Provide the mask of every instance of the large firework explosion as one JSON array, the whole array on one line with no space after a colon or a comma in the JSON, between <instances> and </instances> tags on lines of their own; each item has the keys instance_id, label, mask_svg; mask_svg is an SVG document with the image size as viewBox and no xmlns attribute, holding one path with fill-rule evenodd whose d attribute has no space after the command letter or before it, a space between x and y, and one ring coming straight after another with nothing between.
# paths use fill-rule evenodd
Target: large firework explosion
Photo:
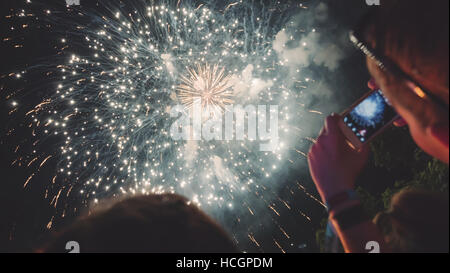
<instances>
[{"instance_id":1,"label":"large firework explosion","mask_svg":"<svg viewBox=\"0 0 450 273\"><path fill-rule=\"evenodd\" d=\"M24 187L28 186L42 167L53 162L57 169L49 179L45 196L55 208L55 216L47 223L49 229L57 218L76 213L79 209L112 197L169 192L186 195L192 202L214 216L232 232L235 240L245 250L249 242L257 249L263 249L256 236L269 224L288 242L294 241L276 218L284 210L291 210L291 205L278 194L287 164L295 167L298 157L304 158L305 154L299 146L299 139L314 141L301 133L299 126L303 113L308 111L301 102L304 90L311 81L289 65L289 60L282 56L278 39L285 43L296 41L297 36L316 33L314 28L295 33L299 27L289 21L291 16L308 8L299 2L241 1L129 1L126 5L120 1L98 1L97 9L89 9L83 6L70 8L74 18L63 17L37 1L27 1L24 10L15 12L10 16L40 18L39 24L60 24L64 32L58 33L58 56L29 69L45 70L54 76L49 84L53 88L38 105L26 111L32 133L33 152L20 157L17 162L34 170L24 183ZM204 107L213 106L222 109L228 104L253 105L277 105L279 110L279 146L272 152L261 152L258 141L251 139L240 141L174 141L170 135L170 127L175 120L169 112L178 103L190 108L195 97L200 97ZM59 141L52 151L39 151L40 142L55 136ZM9 76L20 80L27 77L28 70L10 72ZM276 248L284 252L285 246L274 236L271 241ZM294 212L306 222L311 219L302 211ZM9 96L13 109L20 107L20 102ZM292 182L296 190L307 191L299 182ZM305 195L323 205L309 193Z\"/></svg>"}]
</instances>

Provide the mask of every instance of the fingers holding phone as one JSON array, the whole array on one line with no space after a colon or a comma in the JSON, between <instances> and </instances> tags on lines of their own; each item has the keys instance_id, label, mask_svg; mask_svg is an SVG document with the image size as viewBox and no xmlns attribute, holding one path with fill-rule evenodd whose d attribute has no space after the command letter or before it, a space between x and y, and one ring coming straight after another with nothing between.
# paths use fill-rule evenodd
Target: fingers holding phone
<instances>
[{"instance_id":1,"label":"fingers holding phone","mask_svg":"<svg viewBox=\"0 0 450 273\"><path fill-rule=\"evenodd\" d=\"M334 114L326 118L325 125L316 142L311 149L308 156L308 161L312 177L318 189L321 196L324 201L330 196L353 188L356 178L363 168L368 158L369 150L367 144L396 121L401 122L401 118L390 104L376 84L372 79L368 85L372 90L355 103L341 115Z\"/></svg>"},{"instance_id":2,"label":"fingers holding phone","mask_svg":"<svg viewBox=\"0 0 450 273\"><path fill-rule=\"evenodd\" d=\"M368 148L364 147L359 151L352 149L349 145L339 126L340 121L342 117L336 114L326 118L324 128L318 138L316 143L312 147L308 155L308 161L311 174L321 196L323 201L332 196L339 193L353 188L356 178L359 174L364 166L368 157Z\"/></svg>"}]
</instances>

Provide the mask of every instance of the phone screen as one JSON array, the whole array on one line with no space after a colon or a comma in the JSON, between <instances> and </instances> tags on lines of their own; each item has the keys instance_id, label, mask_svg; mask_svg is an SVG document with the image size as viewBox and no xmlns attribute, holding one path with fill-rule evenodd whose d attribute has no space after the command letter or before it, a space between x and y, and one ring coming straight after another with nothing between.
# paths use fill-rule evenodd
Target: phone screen
<instances>
[{"instance_id":1,"label":"phone screen","mask_svg":"<svg viewBox=\"0 0 450 273\"><path fill-rule=\"evenodd\" d=\"M366 142L380 130L393 121L397 116L397 114L383 94L381 90L376 90L363 100L354 108L343 117L344 122L362 143Z\"/></svg>"}]
</instances>

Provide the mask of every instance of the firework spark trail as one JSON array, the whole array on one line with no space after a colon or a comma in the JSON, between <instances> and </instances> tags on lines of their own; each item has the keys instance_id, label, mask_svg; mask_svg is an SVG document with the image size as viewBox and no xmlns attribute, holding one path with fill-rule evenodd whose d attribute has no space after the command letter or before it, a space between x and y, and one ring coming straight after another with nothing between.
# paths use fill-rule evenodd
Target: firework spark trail
<instances>
[{"instance_id":1,"label":"firework spark trail","mask_svg":"<svg viewBox=\"0 0 450 273\"><path fill-rule=\"evenodd\" d=\"M55 93L27 112L26 116L33 120L33 132L38 140L51 136L60 136L64 140L54 155L41 155L40 168L50 161L57 160L57 171L46 194L55 208L64 207L64 198L77 193L84 204L113 196L170 192L186 195L195 204L214 214L224 210L242 209L254 217L263 206L279 217L281 212L272 201L277 199L290 211L290 204L278 197L274 178L286 162L295 163L289 157L296 141L290 131L303 131L298 126L298 101L300 93L290 88L285 82L306 84L310 79L287 78L289 68L285 67L285 60L280 61L273 47L276 35L287 22L289 5L262 6L254 7L255 3L231 2L219 8L213 1L197 6L194 1L162 2L158 4L145 5L143 1L136 1L135 6L124 8L112 3L105 4L107 13L84 12L83 16L95 22L95 28L75 23L76 35L61 38L60 55L68 57L66 62L54 65L55 69L47 73L59 75ZM195 97L202 98L203 107L211 106L222 110L229 104L280 105L280 147L274 152L260 152L258 143L248 139L244 141L173 141L169 132L174 119L169 116L170 109L179 103L190 108ZM250 228L246 236L260 249L253 232ZM34 177L34 173L25 180L25 188ZM281 251L285 251L278 241L273 242ZM14 73L11 77L21 78L23 73ZM31 165L39 158L35 156L27 165ZM290 238L285 230L279 226L285 237ZM48 229L52 226L55 218L48 222ZM293 150L306 157L305 151ZM283 11L274 16L274 10ZM307 110L320 115L319 111Z\"/></svg>"},{"instance_id":2,"label":"firework spark trail","mask_svg":"<svg viewBox=\"0 0 450 273\"><path fill-rule=\"evenodd\" d=\"M40 168L45 165L45 163L53 156L51 155L48 156L43 160L39 166L39 168Z\"/></svg>"},{"instance_id":3,"label":"firework spark trail","mask_svg":"<svg viewBox=\"0 0 450 273\"><path fill-rule=\"evenodd\" d=\"M325 208L326 208L326 206L322 201L315 197L306 190L306 188L297 181L296 183L299 189L303 191L308 197L315 201L319 204Z\"/></svg>"},{"instance_id":4,"label":"firework spark trail","mask_svg":"<svg viewBox=\"0 0 450 273\"><path fill-rule=\"evenodd\" d=\"M280 250L282 253L287 253L285 251L274 237L273 240L275 244Z\"/></svg>"}]
</instances>

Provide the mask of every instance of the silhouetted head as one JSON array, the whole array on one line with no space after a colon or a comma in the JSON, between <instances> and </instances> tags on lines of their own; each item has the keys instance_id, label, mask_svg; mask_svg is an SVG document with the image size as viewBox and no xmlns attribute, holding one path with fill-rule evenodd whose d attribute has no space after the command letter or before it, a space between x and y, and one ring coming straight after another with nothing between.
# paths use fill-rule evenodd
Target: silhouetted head
<instances>
[{"instance_id":1,"label":"silhouetted head","mask_svg":"<svg viewBox=\"0 0 450 273\"><path fill-rule=\"evenodd\" d=\"M222 228L194 205L189 205L186 199L177 195L165 194L163 195L153 195L136 197L117 202L107 209L95 211L89 216L79 218L69 227L55 234L48 244L38 251L43 252L66 252L66 242L75 241L79 244L81 253L200 253L224 253L237 252L237 249L232 241Z\"/></svg>"},{"instance_id":2,"label":"silhouetted head","mask_svg":"<svg viewBox=\"0 0 450 273\"><path fill-rule=\"evenodd\" d=\"M375 217L374 221L383 233L387 242L394 252L411 253L415 252L422 253L426 253L449 252L449 202L448 195L444 194L412 189L405 189L392 197L390 208L387 212L380 213Z\"/></svg>"}]
</instances>

